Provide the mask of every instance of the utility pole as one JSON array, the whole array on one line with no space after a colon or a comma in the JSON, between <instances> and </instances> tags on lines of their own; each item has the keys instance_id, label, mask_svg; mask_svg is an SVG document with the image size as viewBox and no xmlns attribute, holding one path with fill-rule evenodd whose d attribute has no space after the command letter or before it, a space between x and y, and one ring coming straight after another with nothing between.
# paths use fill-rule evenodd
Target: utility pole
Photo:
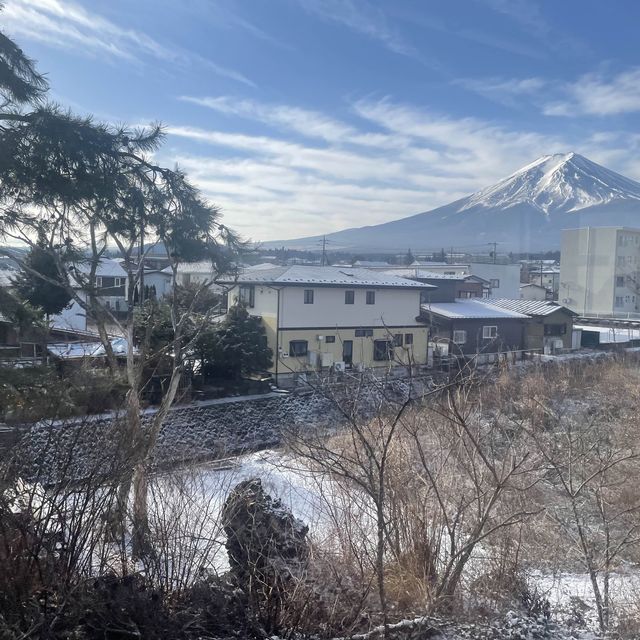
<instances>
[{"instance_id":1,"label":"utility pole","mask_svg":"<svg viewBox=\"0 0 640 640\"><path fill-rule=\"evenodd\" d=\"M325 266L326 264L326 236L323 236L322 245L322 253L321 266Z\"/></svg>"},{"instance_id":2,"label":"utility pole","mask_svg":"<svg viewBox=\"0 0 640 640\"><path fill-rule=\"evenodd\" d=\"M493 242L488 244L493 247L492 258L493 256L493 264L496 264L497 260L497 242Z\"/></svg>"}]
</instances>

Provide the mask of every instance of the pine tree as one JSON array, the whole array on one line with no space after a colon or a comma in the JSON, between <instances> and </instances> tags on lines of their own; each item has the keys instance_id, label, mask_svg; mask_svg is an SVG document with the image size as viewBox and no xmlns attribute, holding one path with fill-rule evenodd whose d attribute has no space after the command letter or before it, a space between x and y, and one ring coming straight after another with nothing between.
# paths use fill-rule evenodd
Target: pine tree
<instances>
[{"instance_id":1,"label":"pine tree","mask_svg":"<svg viewBox=\"0 0 640 640\"><path fill-rule=\"evenodd\" d=\"M64 277L60 270L55 256L47 250L45 241L41 239L38 243L31 248L21 267L20 272L13 282L16 292L22 300L39 309L48 317L60 313L70 302L72 297L65 283ZM59 281L61 285L56 285L53 281Z\"/></svg>"}]
</instances>

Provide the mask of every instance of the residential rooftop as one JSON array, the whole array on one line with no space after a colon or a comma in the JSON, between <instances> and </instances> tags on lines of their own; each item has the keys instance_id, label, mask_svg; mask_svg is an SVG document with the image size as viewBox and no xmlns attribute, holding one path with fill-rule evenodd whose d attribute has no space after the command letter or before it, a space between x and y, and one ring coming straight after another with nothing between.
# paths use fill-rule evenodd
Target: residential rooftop
<instances>
[{"instance_id":1,"label":"residential rooftop","mask_svg":"<svg viewBox=\"0 0 640 640\"><path fill-rule=\"evenodd\" d=\"M545 300L539 301L535 300L495 298L491 300L491 304L507 310L513 311L533 316L545 316L562 309L571 314L577 315L562 305L550 300Z\"/></svg>"},{"instance_id":2,"label":"residential rooftop","mask_svg":"<svg viewBox=\"0 0 640 640\"><path fill-rule=\"evenodd\" d=\"M420 305L423 313L432 313L446 318L455 319L501 319L506 318L525 319L530 317L526 314L502 308L481 300L468 299L459 301L446 303L428 303Z\"/></svg>"},{"instance_id":3,"label":"residential rooftop","mask_svg":"<svg viewBox=\"0 0 640 640\"><path fill-rule=\"evenodd\" d=\"M393 288L402 289L430 289L434 286L382 272L378 272L363 268L324 266L293 265L291 266L260 270L246 270L240 273L237 279L238 284L247 284L284 285L298 286L307 285L349 287ZM231 284L237 280L230 278L222 281Z\"/></svg>"}]
</instances>

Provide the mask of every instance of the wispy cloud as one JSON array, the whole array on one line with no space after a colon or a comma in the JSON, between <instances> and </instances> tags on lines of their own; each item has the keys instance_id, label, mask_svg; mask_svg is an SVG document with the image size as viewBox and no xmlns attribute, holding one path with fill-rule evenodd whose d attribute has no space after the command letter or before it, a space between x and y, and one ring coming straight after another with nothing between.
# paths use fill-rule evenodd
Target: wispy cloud
<instances>
[{"instance_id":1,"label":"wispy cloud","mask_svg":"<svg viewBox=\"0 0 640 640\"><path fill-rule=\"evenodd\" d=\"M386 16L379 8L375 7L365 0L299 0L301 5L308 11L328 21L336 22L373 39L381 43L392 52L409 57L420 57L414 46L405 39L398 30L391 26Z\"/></svg>"},{"instance_id":2,"label":"wispy cloud","mask_svg":"<svg viewBox=\"0 0 640 640\"><path fill-rule=\"evenodd\" d=\"M38 41L57 48L75 51L84 55L109 57L139 63L147 57L183 66L194 61L207 67L215 73L249 86L255 86L253 82L237 71L220 65L195 53L186 51L178 47L164 45L142 31L122 27L94 12L89 11L78 4L64 0L7 0L1 15L4 28L12 35Z\"/></svg>"},{"instance_id":3,"label":"wispy cloud","mask_svg":"<svg viewBox=\"0 0 640 640\"><path fill-rule=\"evenodd\" d=\"M359 101L351 105L352 115L348 124L315 111L288 105L273 105L222 97L189 99L192 103L243 118L257 119L273 125L271 135L254 135L242 132L242 121L235 122L236 132L175 124L168 127L169 143L176 150L169 159L180 163L209 197L223 208L230 224L254 239L276 239L328 232L348 227L379 223L431 209L467 195L512 172L540 155L571 149L566 140L531 132L514 130L476 118L453 118L387 99ZM185 146L178 141L191 142L189 154L176 149Z\"/></svg>"},{"instance_id":4,"label":"wispy cloud","mask_svg":"<svg viewBox=\"0 0 640 640\"><path fill-rule=\"evenodd\" d=\"M208 108L223 114L238 116L258 121L291 131L304 136L321 138L330 141L340 140L355 133L351 127L343 123L314 110L303 109L295 106L266 104L261 102L227 96L207 97L180 96L180 100Z\"/></svg>"},{"instance_id":5,"label":"wispy cloud","mask_svg":"<svg viewBox=\"0 0 640 640\"><path fill-rule=\"evenodd\" d=\"M565 95L562 99L548 103L543 110L546 115L559 116L579 116L583 115L608 116L640 111L640 68L636 68L608 77L601 73L592 73L582 76L578 81L566 85L563 90Z\"/></svg>"},{"instance_id":6,"label":"wispy cloud","mask_svg":"<svg viewBox=\"0 0 640 640\"><path fill-rule=\"evenodd\" d=\"M496 102L509 106L516 106L522 98L528 101L537 99L543 89L550 83L546 79L534 77L530 78L513 78L509 79L492 77L490 78L464 78L453 81L453 83Z\"/></svg>"},{"instance_id":7,"label":"wispy cloud","mask_svg":"<svg viewBox=\"0 0 640 640\"><path fill-rule=\"evenodd\" d=\"M505 16L520 27L524 32L539 42L544 44L548 49L559 52L563 55L567 54L585 56L589 51L589 47L585 42L569 35L566 31L556 28L544 17L540 3L535 0L479 0L485 5L497 13Z\"/></svg>"}]
</instances>

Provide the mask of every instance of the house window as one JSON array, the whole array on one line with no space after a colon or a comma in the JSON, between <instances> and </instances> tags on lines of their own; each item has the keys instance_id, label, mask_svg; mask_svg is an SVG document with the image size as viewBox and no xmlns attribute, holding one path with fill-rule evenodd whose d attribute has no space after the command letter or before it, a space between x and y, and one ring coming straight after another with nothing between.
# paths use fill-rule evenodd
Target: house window
<instances>
[{"instance_id":1,"label":"house window","mask_svg":"<svg viewBox=\"0 0 640 640\"><path fill-rule=\"evenodd\" d=\"M372 337L373 335L373 329L356 329L355 332L355 337Z\"/></svg>"},{"instance_id":2,"label":"house window","mask_svg":"<svg viewBox=\"0 0 640 640\"><path fill-rule=\"evenodd\" d=\"M352 290L348 290L346 291L345 292L345 304L354 304L355 296L355 292Z\"/></svg>"},{"instance_id":3,"label":"house window","mask_svg":"<svg viewBox=\"0 0 640 640\"><path fill-rule=\"evenodd\" d=\"M95 280L96 286L96 288L101 288L103 285L103 281L102 276L96 276Z\"/></svg>"},{"instance_id":4,"label":"house window","mask_svg":"<svg viewBox=\"0 0 640 640\"><path fill-rule=\"evenodd\" d=\"M115 277L114 280L114 287L116 287L116 288L124 286L125 282L125 278L117 277Z\"/></svg>"},{"instance_id":5,"label":"house window","mask_svg":"<svg viewBox=\"0 0 640 640\"><path fill-rule=\"evenodd\" d=\"M393 345L396 347L402 347L403 345L403 334L399 333L400 334L395 334L393 337Z\"/></svg>"},{"instance_id":6,"label":"house window","mask_svg":"<svg viewBox=\"0 0 640 640\"><path fill-rule=\"evenodd\" d=\"M566 324L544 324L544 336L561 336L566 334Z\"/></svg>"},{"instance_id":7,"label":"house window","mask_svg":"<svg viewBox=\"0 0 640 640\"><path fill-rule=\"evenodd\" d=\"M325 342L328 343L335 343L336 339L337 338L333 335L329 335L325 337Z\"/></svg>"},{"instance_id":8,"label":"house window","mask_svg":"<svg viewBox=\"0 0 640 640\"><path fill-rule=\"evenodd\" d=\"M299 357L306 356L308 351L308 342L305 340L295 340L289 342L289 355L293 357Z\"/></svg>"},{"instance_id":9,"label":"house window","mask_svg":"<svg viewBox=\"0 0 640 640\"><path fill-rule=\"evenodd\" d=\"M621 296L616 296L615 299L615 307L622 307L624 303L623 302L623 297Z\"/></svg>"},{"instance_id":10,"label":"house window","mask_svg":"<svg viewBox=\"0 0 640 640\"><path fill-rule=\"evenodd\" d=\"M464 330L455 330L453 333L453 340L454 344L462 345L466 343L467 337L467 332Z\"/></svg>"},{"instance_id":11,"label":"house window","mask_svg":"<svg viewBox=\"0 0 640 640\"><path fill-rule=\"evenodd\" d=\"M304 292L304 304L313 304L314 302L314 290L312 289L305 289Z\"/></svg>"},{"instance_id":12,"label":"house window","mask_svg":"<svg viewBox=\"0 0 640 640\"><path fill-rule=\"evenodd\" d=\"M254 286L241 285L239 292L239 299L241 303L252 309L255 305L255 290Z\"/></svg>"},{"instance_id":13,"label":"house window","mask_svg":"<svg viewBox=\"0 0 640 640\"><path fill-rule=\"evenodd\" d=\"M491 326L483 326L483 333L482 335L483 339L492 339L497 337L497 326L489 325Z\"/></svg>"},{"instance_id":14,"label":"house window","mask_svg":"<svg viewBox=\"0 0 640 640\"><path fill-rule=\"evenodd\" d=\"M412 333L408 333L404 335L404 341L405 345L412 345L413 343L413 335Z\"/></svg>"},{"instance_id":15,"label":"house window","mask_svg":"<svg viewBox=\"0 0 640 640\"><path fill-rule=\"evenodd\" d=\"M616 282L615 286L618 287L623 287L624 285L624 276L616 276Z\"/></svg>"},{"instance_id":16,"label":"house window","mask_svg":"<svg viewBox=\"0 0 640 640\"><path fill-rule=\"evenodd\" d=\"M374 346L373 359L376 361L382 361L391 360L393 353L393 343L388 340L374 340Z\"/></svg>"},{"instance_id":17,"label":"house window","mask_svg":"<svg viewBox=\"0 0 640 640\"><path fill-rule=\"evenodd\" d=\"M375 303L375 291L367 291L366 294L366 304L370 305L374 305Z\"/></svg>"},{"instance_id":18,"label":"house window","mask_svg":"<svg viewBox=\"0 0 640 640\"><path fill-rule=\"evenodd\" d=\"M500 280L498 279L490 279L490 287L493 288L499 288L500 286Z\"/></svg>"}]
</instances>

